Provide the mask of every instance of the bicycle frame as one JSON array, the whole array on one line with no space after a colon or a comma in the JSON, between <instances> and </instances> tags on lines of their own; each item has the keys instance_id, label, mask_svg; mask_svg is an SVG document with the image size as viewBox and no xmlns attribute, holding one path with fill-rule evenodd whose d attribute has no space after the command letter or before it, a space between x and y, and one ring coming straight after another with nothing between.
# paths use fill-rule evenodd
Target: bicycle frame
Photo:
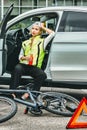
<instances>
[{"instance_id":1,"label":"bicycle frame","mask_svg":"<svg viewBox=\"0 0 87 130\"><path fill-rule=\"evenodd\" d=\"M4 97L3 94L6 95L8 94L19 93L23 95L24 93L28 93L29 95L29 100L24 100L19 97L15 96L17 97L12 99L15 99L12 101L15 101L24 105L27 107L25 113L26 115L28 109L31 113L38 115L41 115L42 113L43 112L39 109L44 109L52 113L57 114L68 116L72 115L79 103L79 101L73 97L66 94L60 93L50 92L46 92L44 93L39 91L35 91L31 90L31 89L28 85L27 89L22 89L24 88L20 89L13 90L11 89L0 89L0 94L3 98ZM38 93L38 97L37 95Z\"/></svg>"},{"instance_id":2,"label":"bicycle frame","mask_svg":"<svg viewBox=\"0 0 87 130\"><path fill-rule=\"evenodd\" d=\"M25 89L18 90L20 89L14 89L16 90L10 89L0 89L0 94L4 94L5 95L15 93L28 93L29 94L29 98L30 98L32 102L31 102L17 98L17 97L13 99L13 100L26 106L33 107L33 108L37 108L39 104L39 107L42 106L42 102L41 104L40 101L38 105L35 99L36 97L37 96L33 93L37 93L39 94L42 92L36 91L30 91L28 87L25 91Z\"/></svg>"}]
</instances>

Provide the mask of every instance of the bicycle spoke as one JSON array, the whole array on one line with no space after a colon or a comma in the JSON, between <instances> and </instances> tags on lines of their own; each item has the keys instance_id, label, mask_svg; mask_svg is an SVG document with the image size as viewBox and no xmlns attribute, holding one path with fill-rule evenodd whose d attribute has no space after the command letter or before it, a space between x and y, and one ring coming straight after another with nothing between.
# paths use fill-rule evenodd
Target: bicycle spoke
<instances>
[{"instance_id":1,"label":"bicycle spoke","mask_svg":"<svg viewBox=\"0 0 87 130\"><path fill-rule=\"evenodd\" d=\"M44 100L48 103L47 104L45 108L46 110L55 114L58 114L67 116L71 116L75 110L79 103L79 101L71 96L70 96L66 94L54 92L48 92L46 93L41 95L42 100Z\"/></svg>"}]
</instances>

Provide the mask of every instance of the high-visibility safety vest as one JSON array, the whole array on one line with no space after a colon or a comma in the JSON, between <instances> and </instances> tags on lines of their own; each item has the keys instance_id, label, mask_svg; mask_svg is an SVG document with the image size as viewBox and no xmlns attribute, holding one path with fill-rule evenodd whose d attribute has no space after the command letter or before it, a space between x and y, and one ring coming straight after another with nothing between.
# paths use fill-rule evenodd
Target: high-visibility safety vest
<instances>
[{"instance_id":1,"label":"high-visibility safety vest","mask_svg":"<svg viewBox=\"0 0 87 130\"><path fill-rule=\"evenodd\" d=\"M20 60L20 63L28 64L31 65L36 66L40 68L41 68L45 53L44 46L44 39L40 37L42 36L39 35L35 37L33 41L32 45L31 47L32 38L30 38L30 39L23 42L22 45L24 56L29 56L31 60L30 63L26 60Z\"/></svg>"}]
</instances>

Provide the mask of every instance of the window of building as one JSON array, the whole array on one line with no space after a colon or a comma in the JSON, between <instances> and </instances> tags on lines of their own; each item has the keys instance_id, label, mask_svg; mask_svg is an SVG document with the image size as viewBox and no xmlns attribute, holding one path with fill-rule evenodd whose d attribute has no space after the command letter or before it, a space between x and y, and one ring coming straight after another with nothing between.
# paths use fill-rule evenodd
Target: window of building
<instances>
[{"instance_id":1,"label":"window of building","mask_svg":"<svg viewBox=\"0 0 87 130\"><path fill-rule=\"evenodd\" d=\"M3 11L3 12L2 14L1 4L1 0L0 3L0 12L1 14L0 20L1 20L3 16L2 15L3 14L5 14L6 11L9 6L13 3L14 3L14 8L12 13L12 17L14 17L20 14L33 9L38 8L50 6L87 6L87 0L14 0L16 1L12 0L2 0L4 4Z\"/></svg>"},{"instance_id":2,"label":"window of building","mask_svg":"<svg viewBox=\"0 0 87 130\"><path fill-rule=\"evenodd\" d=\"M84 0L83 2L83 6L86 6L87 4L87 0Z\"/></svg>"},{"instance_id":3,"label":"window of building","mask_svg":"<svg viewBox=\"0 0 87 130\"><path fill-rule=\"evenodd\" d=\"M12 15L16 15L16 17L19 13L19 0L17 1L8 0L4 0L4 14L5 14L7 10L13 2L14 6L14 8L12 12Z\"/></svg>"},{"instance_id":4,"label":"window of building","mask_svg":"<svg viewBox=\"0 0 87 130\"><path fill-rule=\"evenodd\" d=\"M45 7L46 5L46 1L42 0L37 0L37 7Z\"/></svg>"},{"instance_id":5,"label":"window of building","mask_svg":"<svg viewBox=\"0 0 87 130\"><path fill-rule=\"evenodd\" d=\"M87 31L87 13L83 12L64 12L61 22L60 26L59 27L59 31L70 32L74 32Z\"/></svg>"}]
</instances>

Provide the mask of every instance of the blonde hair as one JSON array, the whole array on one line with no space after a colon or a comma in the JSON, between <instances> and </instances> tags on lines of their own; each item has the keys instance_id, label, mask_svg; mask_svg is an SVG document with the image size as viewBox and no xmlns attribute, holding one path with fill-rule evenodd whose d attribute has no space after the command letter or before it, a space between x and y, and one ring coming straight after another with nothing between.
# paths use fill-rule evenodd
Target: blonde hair
<instances>
[{"instance_id":1,"label":"blonde hair","mask_svg":"<svg viewBox=\"0 0 87 130\"><path fill-rule=\"evenodd\" d=\"M35 22L33 25L33 26L36 25L40 27L41 29L41 22Z\"/></svg>"},{"instance_id":2,"label":"blonde hair","mask_svg":"<svg viewBox=\"0 0 87 130\"><path fill-rule=\"evenodd\" d=\"M35 22L32 26L32 27L36 25L37 26L40 28L40 33L41 35L43 31L41 27L41 22Z\"/></svg>"}]
</instances>

